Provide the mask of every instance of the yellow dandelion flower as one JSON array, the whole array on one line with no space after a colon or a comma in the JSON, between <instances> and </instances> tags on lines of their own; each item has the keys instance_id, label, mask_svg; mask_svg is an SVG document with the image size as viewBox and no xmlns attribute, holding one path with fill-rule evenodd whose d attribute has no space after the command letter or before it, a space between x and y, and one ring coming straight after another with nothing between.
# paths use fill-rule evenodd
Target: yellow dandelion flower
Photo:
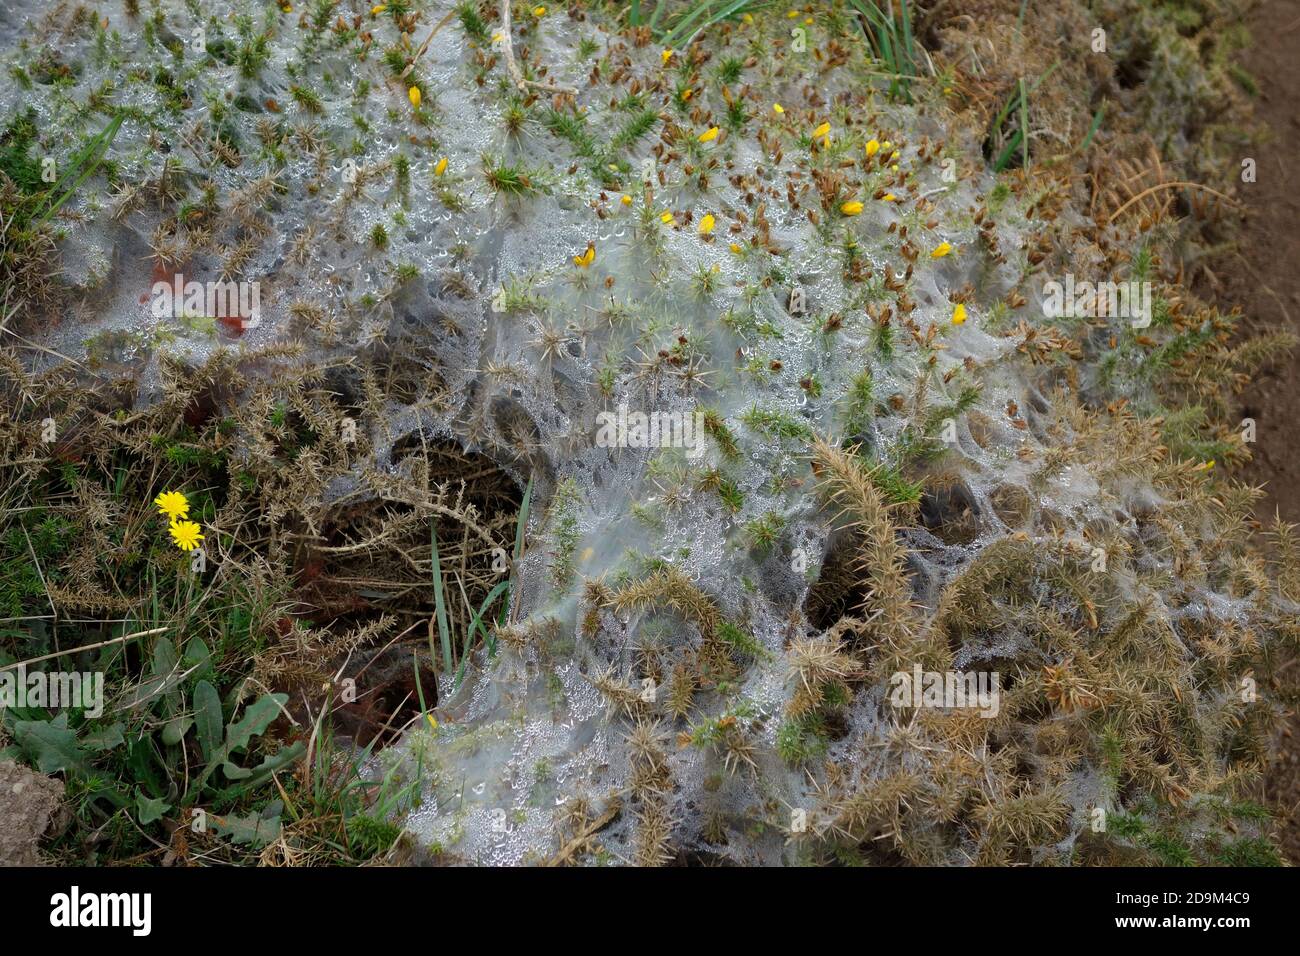
<instances>
[{"instance_id":1,"label":"yellow dandelion flower","mask_svg":"<svg viewBox=\"0 0 1300 956\"><path fill-rule=\"evenodd\" d=\"M620 198L621 204L625 206L630 206L633 201L632 197L628 194L623 194Z\"/></svg>"},{"instance_id":2,"label":"yellow dandelion flower","mask_svg":"<svg viewBox=\"0 0 1300 956\"><path fill-rule=\"evenodd\" d=\"M780 103L773 102L772 107L773 111L778 114L784 114L785 110Z\"/></svg>"},{"instance_id":3,"label":"yellow dandelion flower","mask_svg":"<svg viewBox=\"0 0 1300 956\"><path fill-rule=\"evenodd\" d=\"M858 215L863 211L864 205L861 201L853 200L842 203L840 207L840 212L846 216L854 216Z\"/></svg>"},{"instance_id":4,"label":"yellow dandelion flower","mask_svg":"<svg viewBox=\"0 0 1300 956\"><path fill-rule=\"evenodd\" d=\"M189 505L187 497L181 492L170 491L162 493L156 497L153 503L159 508L159 512L171 520L188 517Z\"/></svg>"},{"instance_id":5,"label":"yellow dandelion flower","mask_svg":"<svg viewBox=\"0 0 1300 956\"><path fill-rule=\"evenodd\" d=\"M421 101L421 90L416 86L411 86L408 91L408 97L413 107L418 108Z\"/></svg>"},{"instance_id":6,"label":"yellow dandelion flower","mask_svg":"<svg viewBox=\"0 0 1300 956\"><path fill-rule=\"evenodd\" d=\"M437 163L434 168L435 175L440 177L444 175L448 167L448 158L444 156Z\"/></svg>"},{"instance_id":7,"label":"yellow dandelion flower","mask_svg":"<svg viewBox=\"0 0 1300 956\"><path fill-rule=\"evenodd\" d=\"M700 234L706 236L712 233L715 225L715 217L711 214L705 214L700 221L698 229Z\"/></svg>"},{"instance_id":8,"label":"yellow dandelion flower","mask_svg":"<svg viewBox=\"0 0 1300 956\"><path fill-rule=\"evenodd\" d=\"M697 136L699 142L704 143L710 142L716 139L720 132L718 127L714 126Z\"/></svg>"},{"instance_id":9,"label":"yellow dandelion flower","mask_svg":"<svg viewBox=\"0 0 1300 956\"><path fill-rule=\"evenodd\" d=\"M594 243L589 242L584 253L573 257L574 264L584 269L590 266L594 261L596 253Z\"/></svg>"},{"instance_id":10,"label":"yellow dandelion flower","mask_svg":"<svg viewBox=\"0 0 1300 956\"><path fill-rule=\"evenodd\" d=\"M930 259L938 259L948 256L952 251L952 246L945 240L932 250L930 254Z\"/></svg>"},{"instance_id":11,"label":"yellow dandelion flower","mask_svg":"<svg viewBox=\"0 0 1300 956\"><path fill-rule=\"evenodd\" d=\"M867 157L873 157L880 149L880 144L877 140L873 138L866 143L864 149Z\"/></svg>"},{"instance_id":12,"label":"yellow dandelion flower","mask_svg":"<svg viewBox=\"0 0 1300 956\"><path fill-rule=\"evenodd\" d=\"M183 521L173 521L169 527L171 537L177 547L186 552L195 550L204 538L199 524L185 520Z\"/></svg>"},{"instance_id":13,"label":"yellow dandelion flower","mask_svg":"<svg viewBox=\"0 0 1300 956\"><path fill-rule=\"evenodd\" d=\"M951 321L955 325L961 325L967 320L967 311L963 303L957 303L954 308Z\"/></svg>"}]
</instances>

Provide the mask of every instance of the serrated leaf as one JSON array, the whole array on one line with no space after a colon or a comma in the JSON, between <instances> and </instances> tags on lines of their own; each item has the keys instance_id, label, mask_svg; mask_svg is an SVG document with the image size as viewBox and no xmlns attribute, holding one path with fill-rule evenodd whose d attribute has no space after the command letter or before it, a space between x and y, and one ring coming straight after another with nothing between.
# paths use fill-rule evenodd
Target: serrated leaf
<instances>
[{"instance_id":1,"label":"serrated leaf","mask_svg":"<svg viewBox=\"0 0 1300 956\"><path fill-rule=\"evenodd\" d=\"M288 694L278 693L264 695L247 708L240 719L231 723L227 728L224 752L228 755L237 749L246 748L254 736L262 734L278 716L281 708L288 700Z\"/></svg>"},{"instance_id":2,"label":"serrated leaf","mask_svg":"<svg viewBox=\"0 0 1300 956\"><path fill-rule=\"evenodd\" d=\"M170 804L161 799L147 798L137 790L136 799L136 807L138 822L143 826L157 821L171 808Z\"/></svg>"},{"instance_id":3,"label":"serrated leaf","mask_svg":"<svg viewBox=\"0 0 1300 956\"><path fill-rule=\"evenodd\" d=\"M15 741L29 757L34 765L44 774L70 770L82 770L86 768L84 754L78 745L75 732L67 728L68 715L65 711L51 721L14 721L12 733Z\"/></svg>"},{"instance_id":4,"label":"serrated leaf","mask_svg":"<svg viewBox=\"0 0 1300 956\"><path fill-rule=\"evenodd\" d=\"M124 724L117 722L81 737L81 745L88 749L102 752L113 749L126 743L123 736Z\"/></svg>"},{"instance_id":5,"label":"serrated leaf","mask_svg":"<svg viewBox=\"0 0 1300 956\"><path fill-rule=\"evenodd\" d=\"M281 801L272 801L262 813L253 813L242 816L234 815L222 816L209 814L208 825L218 835L227 837L237 845L263 846L278 838L281 824L280 813L283 808Z\"/></svg>"},{"instance_id":6,"label":"serrated leaf","mask_svg":"<svg viewBox=\"0 0 1300 956\"><path fill-rule=\"evenodd\" d=\"M280 749L277 753L268 756L256 767L252 769L237 767L229 762L223 763L223 771L228 779L241 781L241 789L254 788L269 780L274 773L295 763L305 752L305 744L299 741Z\"/></svg>"}]
</instances>

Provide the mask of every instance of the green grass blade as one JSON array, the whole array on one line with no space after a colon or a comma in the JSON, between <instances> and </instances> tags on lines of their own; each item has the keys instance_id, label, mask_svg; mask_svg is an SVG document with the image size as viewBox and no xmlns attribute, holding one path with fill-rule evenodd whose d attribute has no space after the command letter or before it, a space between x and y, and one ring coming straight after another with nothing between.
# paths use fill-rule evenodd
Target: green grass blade
<instances>
[{"instance_id":1,"label":"green grass blade","mask_svg":"<svg viewBox=\"0 0 1300 956\"><path fill-rule=\"evenodd\" d=\"M1090 125L1090 127L1085 137L1077 148L1077 152L1085 152L1089 147L1093 138L1100 126L1104 116L1105 104L1103 103L1097 110Z\"/></svg>"},{"instance_id":2,"label":"green grass blade","mask_svg":"<svg viewBox=\"0 0 1300 956\"><path fill-rule=\"evenodd\" d=\"M431 521L431 548L435 610L445 668L449 673L454 667L449 630L446 611L444 590L436 532L436 527Z\"/></svg>"},{"instance_id":3,"label":"green grass blade","mask_svg":"<svg viewBox=\"0 0 1300 956\"><path fill-rule=\"evenodd\" d=\"M997 159L993 168L995 173L1000 172L1004 169L1022 139L1022 134L1020 130L1017 130L1012 138Z\"/></svg>"},{"instance_id":4,"label":"green grass blade","mask_svg":"<svg viewBox=\"0 0 1300 956\"><path fill-rule=\"evenodd\" d=\"M36 221L37 226L45 224L70 197L81 184L97 169L123 122L124 116L119 114L88 145L74 160L72 167L54 186L51 192L56 192L67 180L75 175L75 179L65 190Z\"/></svg>"},{"instance_id":5,"label":"green grass blade","mask_svg":"<svg viewBox=\"0 0 1300 956\"><path fill-rule=\"evenodd\" d=\"M490 653L494 652L494 643L482 625L481 621L488 608L502 593L508 590L510 583L508 580L500 582L488 593L471 622L467 630L462 656L454 681L453 690L460 684L469 656L475 630L481 633Z\"/></svg>"},{"instance_id":6,"label":"green grass blade","mask_svg":"<svg viewBox=\"0 0 1300 956\"><path fill-rule=\"evenodd\" d=\"M1020 122L1023 146L1022 153L1022 168L1028 168L1029 162L1029 132L1027 116L1028 109L1027 104L1027 98L1023 78L1018 81L1020 98Z\"/></svg>"}]
</instances>

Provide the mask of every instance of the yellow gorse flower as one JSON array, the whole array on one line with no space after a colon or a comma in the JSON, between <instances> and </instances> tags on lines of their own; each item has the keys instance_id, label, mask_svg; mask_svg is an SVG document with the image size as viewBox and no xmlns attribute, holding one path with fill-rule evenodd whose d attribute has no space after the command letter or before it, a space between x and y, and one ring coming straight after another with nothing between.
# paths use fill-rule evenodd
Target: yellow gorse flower
<instances>
[{"instance_id":1,"label":"yellow gorse flower","mask_svg":"<svg viewBox=\"0 0 1300 956\"><path fill-rule=\"evenodd\" d=\"M620 198L621 204L625 206L630 206L633 201L631 195L627 194L623 194Z\"/></svg>"},{"instance_id":2,"label":"yellow gorse flower","mask_svg":"<svg viewBox=\"0 0 1300 956\"><path fill-rule=\"evenodd\" d=\"M840 209L841 213L846 216L855 216L860 214L863 210L864 206L861 201L851 200L841 204Z\"/></svg>"},{"instance_id":3,"label":"yellow gorse flower","mask_svg":"<svg viewBox=\"0 0 1300 956\"><path fill-rule=\"evenodd\" d=\"M181 492L170 491L161 493L153 502L159 509L160 513L173 521L179 518L188 517L189 505L187 497Z\"/></svg>"},{"instance_id":4,"label":"yellow gorse flower","mask_svg":"<svg viewBox=\"0 0 1300 956\"><path fill-rule=\"evenodd\" d=\"M952 246L945 240L932 250L930 254L930 259L939 259L949 255L952 251Z\"/></svg>"},{"instance_id":5,"label":"yellow gorse flower","mask_svg":"<svg viewBox=\"0 0 1300 956\"><path fill-rule=\"evenodd\" d=\"M595 256L595 248L594 243L589 242L586 251L580 255L572 257L574 262L579 268L587 268L594 262Z\"/></svg>"},{"instance_id":6,"label":"yellow gorse flower","mask_svg":"<svg viewBox=\"0 0 1300 956\"><path fill-rule=\"evenodd\" d=\"M873 157L880 149L880 144L877 140L873 138L866 143L864 149L867 157Z\"/></svg>"},{"instance_id":7,"label":"yellow gorse flower","mask_svg":"<svg viewBox=\"0 0 1300 956\"><path fill-rule=\"evenodd\" d=\"M715 217L711 214L705 214L701 219L698 227L700 235L708 235L712 233L715 225Z\"/></svg>"},{"instance_id":8,"label":"yellow gorse flower","mask_svg":"<svg viewBox=\"0 0 1300 956\"><path fill-rule=\"evenodd\" d=\"M379 4L372 7L370 12L372 16L376 16L384 12L387 8L387 6L383 4Z\"/></svg>"},{"instance_id":9,"label":"yellow gorse flower","mask_svg":"<svg viewBox=\"0 0 1300 956\"><path fill-rule=\"evenodd\" d=\"M667 65L673 56L673 49L664 49L661 54L661 60L663 65Z\"/></svg>"},{"instance_id":10,"label":"yellow gorse flower","mask_svg":"<svg viewBox=\"0 0 1300 956\"><path fill-rule=\"evenodd\" d=\"M778 114L782 114L785 112L784 109L780 103L773 102L772 107L773 111Z\"/></svg>"},{"instance_id":11,"label":"yellow gorse flower","mask_svg":"<svg viewBox=\"0 0 1300 956\"><path fill-rule=\"evenodd\" d=\"M434 171L435 175L440 177L444 175L448 167L448 157L442 157L434 167Z\"/></svg>"},{"instance_id":12,"label":"yellow gorse flower","mask_svg":"<svg viewBox=\"0 0 1300 956\"><path fill-rule=\"evenodd\" d=\"M819 139L827 137L830 134L831 126L829 122L824 122L815 128L812 135L814 139Z\"/></svg>"},{"instance_id":13,"label":"yellow gorse flower","mask_svg":"<svg viewBox=\"0 0 1300 956\"><path fill-rule=\"evenodd\" d=\"M547 7L539 5L532 8L532 13L534 17L539 18L543 17L547 11Z\"/></svg>"},{"instance_id":14,"label":"yellow gorse flower","mask_svg":"<svg viewBox=\"0 0 1300 956\"><path fill-rule=\"evenodd\" d=\"M182 551L191 551L196 549L204 538L199 525L194 522L184 520L172 522L168 528L173 541Z\"/></svg>"},{"instance_id":15,"label":"yellow gorse flower","mask_svg":"<svg viewBox=\"0 0 1300 956\"><path fill-rule=\"evenodd\" d=\"M699 142L704 143L710 142L717 138L719 134L719 128L714 125L697 137Z\"/></svg>"},{"instance_id":16,"label":"yellow gorse flower","mask_svg":"<svg viewBox=\"0 0 1300 956\"><path fill-rule=\"evenodd\" d=\"M418 86L411 86L408 91L408 97L412 105L417 108L419 107L421 100L421 92Z\"/></svg>"},{"instance_id":17,"label":"yellow gorse flower","mask_svg":"<svg viewBox=\"0 0 1300 956\"><path fill-rule=\"evenodd\" d=\"M674 217L672 211L666 211L661 214L660 219L661 222L666 225L672 225L674 221Z\"/></svg>"},{"instance_id":18,"label":"yellow gorse flower","mask_svg":"<svg viewBox=\"0 0 1300 956\"><path fill-rule=\"evenodd\" d=\"M963 303L957 303L954 308L952 315L952 323L955 325L961 325L967 320L967 311Z\"/></svg>"}]
</instances>

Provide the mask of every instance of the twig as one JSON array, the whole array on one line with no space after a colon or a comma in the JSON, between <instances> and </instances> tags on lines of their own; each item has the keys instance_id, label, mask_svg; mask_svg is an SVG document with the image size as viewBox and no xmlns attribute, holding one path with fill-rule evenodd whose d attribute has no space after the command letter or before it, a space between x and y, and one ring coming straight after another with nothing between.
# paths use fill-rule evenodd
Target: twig
<instances>
[{"instance_id":1,"label":"twig","mask_svg":"<svg viewBox=\"0 0 1300 956\"><path fill-rule=\"evenodd\" d=\"M0 672L60 657L100 648L138 638L161 633L168 631L169 627L160 627L100 642L69 649L26 660L0 666Z\"/></svg>"},{"instance_id":2,"label":"twig","mask_svg":"<svg viewBox=\"0 0 1300 956\"><path fill-rule=\"evenodd\" d=\"M566 88L526 79L523 75L513 53L511 17L511 0L501 0L502 46L508 71L519 90L526 92L529 87L551 92L576 96L578 91L572 88Z\"/></svg>"},{"instance_id":3,"label":"twig","mask_svg":"<svg viewBox=\"0 0 1300 956\"><path fill-rule=\"evenodd\" d=\"M616 796L599 818L586 826L580 833L571 840L556 854L547 860L543 865L547 867L557 867L566 862L586 844L593 835L613 821L623 808L621 802Z\"/></svg>"},{"instance_id":4,"label":"twig","mask_svg":"<svg viewBox=\"0 0 1300 956\"><path fill-rule=\"evenodd\" d=\"M419 47L410 62L398 77L404 80L414 68L416 62L426 51L431 41L438 31L452 19L457 13L457 7L453 7L431 30Z\"/></svg>"}]
</instances>

